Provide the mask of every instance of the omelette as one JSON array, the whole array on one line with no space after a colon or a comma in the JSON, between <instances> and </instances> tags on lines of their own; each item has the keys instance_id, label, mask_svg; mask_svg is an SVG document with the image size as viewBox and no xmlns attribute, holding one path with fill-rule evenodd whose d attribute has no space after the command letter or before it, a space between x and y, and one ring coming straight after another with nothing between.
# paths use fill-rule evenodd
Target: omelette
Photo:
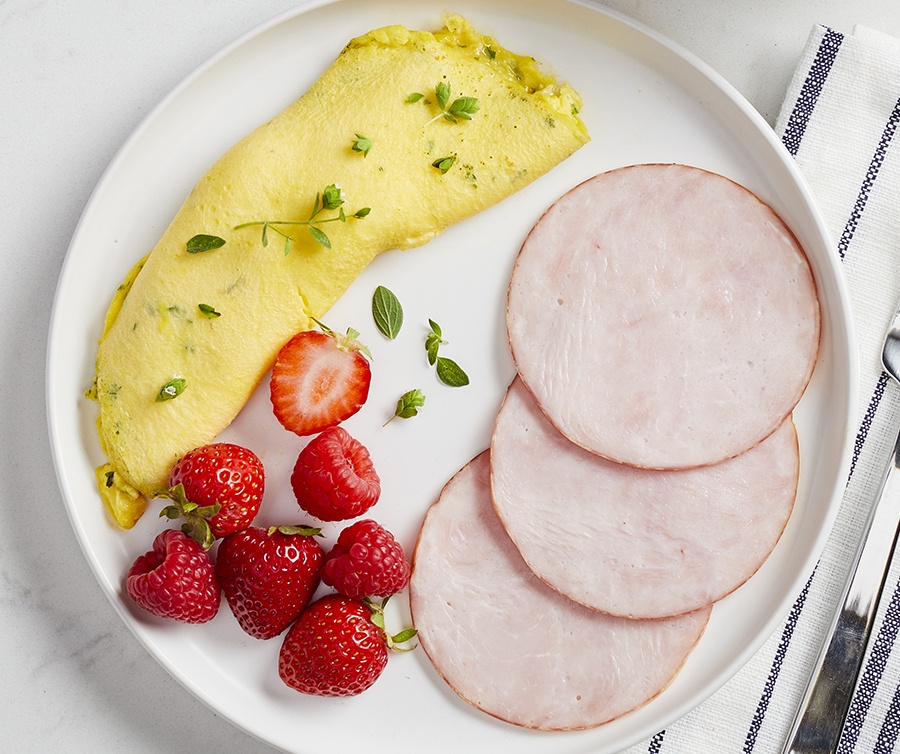
<instances>
[{"instance_id":1,"label":"omelette","mask_svg":"<svg viewBox=\"0 0 900 754\"><path fill-rule=\"evenodd\" d=\"M375 256L384 251L417 247L452 225L502 200L558 164L588 141L577 92L542 70L533 58L512 53L456 15L448 15L441 30L431 33L389 25L351 40L308 91L285 110L249 134L222 156L197 183L155 247L134 267L113 298L98 347L95 378L88 395L99 403L97 430L107 461L96 470L100 493L116 524L127 529L140 517L148 499L165 487L171 467L185 452L213 440L234 419L271 366L281 345L297 332L313 327Z\"/></svg>"}]
</instances>

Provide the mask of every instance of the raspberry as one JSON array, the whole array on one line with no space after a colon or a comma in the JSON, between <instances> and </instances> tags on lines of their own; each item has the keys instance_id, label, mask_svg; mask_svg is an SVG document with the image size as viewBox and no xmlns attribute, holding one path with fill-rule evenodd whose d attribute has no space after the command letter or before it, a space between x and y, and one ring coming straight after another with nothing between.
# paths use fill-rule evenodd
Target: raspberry
<instances>
[{"instance_id":1,"label":"raspberry","mask_svg":"<svg viewBox=\"0 0 900 754\"><path fill-rule=\"evenodd\" d=\"M338 521L354 518L362 514L378 501L380 494L380 480L366 448L340 427L333 427L323 432L307 444L299 455L291 477L291 484L299 506L306 512L323 521Z\"/></svg>"},{"instance_id":2,"label":"raspberry","mask_svg":"<svg viewBox=\"0 0 900 754\"><path fill-rule=\"evenodd\" d=\"M410 564L406 561L402 548L390 532L371 519L364 519L353 524L342 531L333 547L326 557L322 572L322 581L353 600L374 596L387 597L407 587L410 576Z\"/></svg>"},{"instance_id":3,"label":"raspberry","mask_svg":"<svg viewBox=\"0 0 900 754\"><path fill-rule=\"evenodd\" d=\"M204 549L184 533L174 530L165 530L156 536L151 550L137 558L129 569L126 578L126 592L137 604L154 615L187 623L203 623L212 619L217 613L220 603L220 587L216 578L213 565Z\"/></svg>"}]
</instances>

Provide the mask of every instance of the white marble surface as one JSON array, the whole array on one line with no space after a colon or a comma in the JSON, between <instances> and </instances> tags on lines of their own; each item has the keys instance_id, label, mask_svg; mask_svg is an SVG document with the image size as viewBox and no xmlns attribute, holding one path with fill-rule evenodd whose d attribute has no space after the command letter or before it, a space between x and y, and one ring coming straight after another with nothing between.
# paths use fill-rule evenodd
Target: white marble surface
<instances>
[{"instance_id":1,"label":"white marble surface","mask_svg":"<svg viewBox=\"0 0 900 754\"><path fill-rule=\"evenodd\" d=\"M0 276L0 382L4 394L0 404L0 501L0 752L125 752L139 754L211 751L256 754L274 750L242 733L191 696L150 657L120 621L95 582L71 530L52 469L44 403L44 359L53 293L69 240L92 189L119 146L163 95L210 55L244 31L296 5L295 0L157 0L151 3L56 0L0 0L0 250L4 270ZM892 0L609 0L608 5L629 14L674 39L718 70L772 123L798 55L814 22L823 23L848 33L858 22L900 36L900 4Z\"/></svg>"}]
</instances>

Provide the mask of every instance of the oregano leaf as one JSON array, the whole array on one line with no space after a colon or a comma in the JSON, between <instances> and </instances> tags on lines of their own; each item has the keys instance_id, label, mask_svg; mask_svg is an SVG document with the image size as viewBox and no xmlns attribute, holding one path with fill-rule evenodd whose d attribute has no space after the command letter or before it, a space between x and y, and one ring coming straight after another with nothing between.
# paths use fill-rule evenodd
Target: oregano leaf
<instances>
[{"instance_id":1,"label":"oregano leaf","mask_svg":"<svg viewBox=\"0 0 900 754\"><path fill-rule=\"evenodd\" d=\"M186 380L183 378L174 378L162 386L156 397L157 402L167 401L177 397L186 389Z\"/></svg>"},{"instance_id":2,"label":"oregano leaf","mask_svg":"<svg viewBox=\"0 0 900 754\"><path fill-rule=\"evenodd\" d=\"M445 384L452 387L459 387L469 385L469 380L468 376L462 368L453 360L445 357L438 357L436 365L437 374L440 380Z\"/></svg>"},{"instance_id":3,"label":"oregano leaf","mask_svg":"<svg viewBox=\"0 0 900 754\"><path fill-rule=\"evenodd\" d=\"M225 245L226 241L219 236L204 234L198 234L190 238L186 243L186 251L191 254L194 254L217 249Z\"/></svg>"},{"instance_id":4,"label":"oregano leaf","mask_svg":"<svg viewBox=\"0 0 900 754\"><path fill-rule=\"evenodd\" d=\"M378 285L374 292L372 300L372 312L375 323L380 332L390 339L395 339L399 333L402 326L404 317L402 305L394 293L386 287Z\"/></svg>"},{"instance_id":5,"label":"oregano leaf","mask_svg":"<svg viewBox=\"0 0 900 754\"><path fill-rule=\"evenodd\" d=\"M329 237L320 229L313 225L309 225L308 228L310 233L315 241L326 248L331 249L332 247Z\"/></svg>"}]
</instances>

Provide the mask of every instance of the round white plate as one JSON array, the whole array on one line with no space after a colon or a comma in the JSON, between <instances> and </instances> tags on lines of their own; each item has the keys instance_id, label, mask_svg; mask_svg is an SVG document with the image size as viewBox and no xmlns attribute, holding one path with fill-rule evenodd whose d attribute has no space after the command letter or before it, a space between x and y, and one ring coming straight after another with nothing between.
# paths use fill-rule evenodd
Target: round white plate
<instances>
[{"instance_id":1,"label":"round white plate","mask_svg":"<svg viewBox=\"0 0 900 754\"><path fill-rule=\"evenodd\" d=\"M599 7L558 0L459 0L452 7L510 49L534 55L581 92L592 141L562 165L501 204L451 229L419 250L381 255L325 318L332 329L358 328L374 353L372 391L366 407L345 426L368 446L383 480L383 497L370 514L392 529L410 552L424 513L451 475L488 444L494 414L514 371L504 340L505 290L513 259L527 231L556 196L599 171L635 162L683 162L714 170L742 183L777 209L808 251L817 278L824 312L823 345L814 378L795 415L800 432L803 464L800 494L789 526L775 552L754 579L716 607L707 633L672 686L646 706L597 730L551 734L522 730L490 718L465 704L439 679L421 650L392 656L387 672L371 690L354 699L334 700L304 697L283 686L275 671L280 639L260 643L241 632L225 604L215 620L197 628L153 620L123 599L123 574L163 526L155 507L127 534L111 528L95 490L93 468L103 461L94 430L95 405L82 396L91 383L95 350L109 298L134 261L151 249L197 179L231 143L300 96L352 37L388 23L437 29L446 6L443 0L345 0L305 5L236 41L189 77L159 105L122 148L94 192L72 241L58 287L49 346L47 397L53 448L60 483L75 532L97 577L121 617L154 656L191 691L241 728L291 753L346 750L361 730L382 730L389 720L391 735L366 738L369 751L491 752L613 752L654 734L720 688L778 626L810 573L831 523L848 465L849 425L856 380L847 301L826 233L795 166L763 119L715 73L659 36ZM287 479L303 441L281 429L272 416L264 384L224 436L251 446L263 459L268 473L267 499L258 521L264 524L300 521ZM441 353L458 361L472 378L467 388L440 385L427 363L423 345L429 317L441 325L447 342ZM406 322L398 339L390 342L376 332L370 312L371 293L379 283L393 289L405 307ZM417 386L428 396L419 416L383 426L400 394ZM390 617L398 624L408 617L405 599L397 598ZM339 528L325 529L329 546Z\"/></svg>"}]
</instances>

